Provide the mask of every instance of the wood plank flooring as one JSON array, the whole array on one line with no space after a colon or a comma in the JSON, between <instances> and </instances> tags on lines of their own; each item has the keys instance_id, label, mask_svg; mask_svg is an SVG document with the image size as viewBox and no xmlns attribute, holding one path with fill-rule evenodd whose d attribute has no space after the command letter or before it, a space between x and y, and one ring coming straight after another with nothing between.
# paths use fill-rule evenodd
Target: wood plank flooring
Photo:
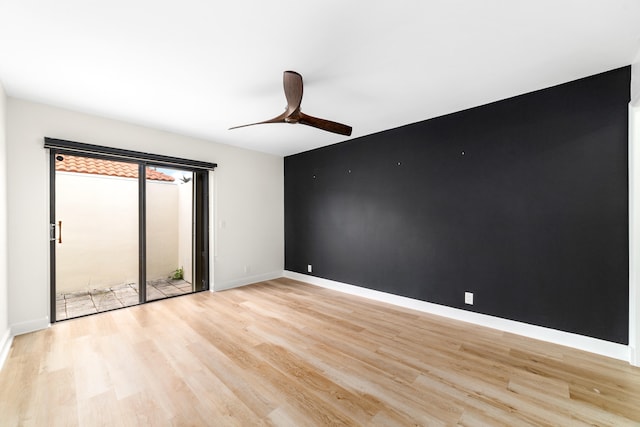
<instances>
[{"instance_id":1,"label":"wood plank flooring","mask_svg":"<svg viewBox=\"0 0 640 427\"><path fill-rule=\"evenodd\" d=\"M58 323L49 329L16 337L4 368L0 372L0 426L210 426L417 425L515 426L526 425L591 425L614 426L640 425L640 370L624 362L331 291L287 279L280 279L217 293L205 292Z\"/></svg>"}]
</instances>

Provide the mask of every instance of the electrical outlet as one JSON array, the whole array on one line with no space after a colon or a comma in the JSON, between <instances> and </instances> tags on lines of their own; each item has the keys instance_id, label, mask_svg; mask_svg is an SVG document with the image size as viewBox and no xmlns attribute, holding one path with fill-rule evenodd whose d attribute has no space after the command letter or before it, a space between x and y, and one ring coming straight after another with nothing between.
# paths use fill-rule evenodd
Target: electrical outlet
<instances>
[{"instance_id":1,"label":"electrical outlet","mask_svg":"<svg viewBox=\"0 0 640 427\"><path fill-rule=\"evenodd\" d=\"M474 296L474 294L470 292L465 292L464 296L464 300L465 304L472 305L474 304L473 300Z\"/></svg>"},{"instance_id":2,"label":"electrical outlet","mask_svg":"<svg viewBox=\"0 0 640 427\"><path fill-rule=\"evenodd\" d=\"M307 269L308 273L311 273L312 271L312 265L310 264L308 264Z\"/></svg>"}]
</instances>

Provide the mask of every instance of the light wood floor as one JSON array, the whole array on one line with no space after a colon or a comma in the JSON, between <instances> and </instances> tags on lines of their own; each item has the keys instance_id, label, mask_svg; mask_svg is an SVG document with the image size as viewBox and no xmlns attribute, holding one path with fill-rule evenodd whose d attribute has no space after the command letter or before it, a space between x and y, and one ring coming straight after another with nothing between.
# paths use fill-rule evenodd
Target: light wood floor
<instances>
[{"instance_id":1,"label":"light wood floor","mask_svg":"<svg viewBox=\"0 0 640 427\"><path fill-rule=\"evenodd\" d=\"M330 291L286 279L281 279L218 293L205 292L59 323L47 330L16 337L8 359L0 375L0 425L4 426L237 425L243 426L262 425L304 426L311 425L561 425L640 425L640 370L627 363Z\"/></svg>"}]
</instances>

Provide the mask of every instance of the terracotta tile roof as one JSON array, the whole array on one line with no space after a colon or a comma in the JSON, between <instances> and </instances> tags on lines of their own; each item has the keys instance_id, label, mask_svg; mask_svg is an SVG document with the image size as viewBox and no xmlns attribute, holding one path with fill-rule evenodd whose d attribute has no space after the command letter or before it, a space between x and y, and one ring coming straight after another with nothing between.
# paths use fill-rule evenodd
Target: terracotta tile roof
<instances>
[{"instance_id":1,"label":"terracotta tile roof","mask_svg":"<svg viewBox=\"0 0 640 427\"><path fill-rule=\"evenodd\" d=\"M138 165L134 163L130 163L108 160L68 155L62 155L63 161L56 160L56 171L73 172L78 173L102 175L121 177L138 178ZM147 167L146 174L148 180L167 181L171 182L175 180L173 177Z\"/></svg>"}]
</instances>

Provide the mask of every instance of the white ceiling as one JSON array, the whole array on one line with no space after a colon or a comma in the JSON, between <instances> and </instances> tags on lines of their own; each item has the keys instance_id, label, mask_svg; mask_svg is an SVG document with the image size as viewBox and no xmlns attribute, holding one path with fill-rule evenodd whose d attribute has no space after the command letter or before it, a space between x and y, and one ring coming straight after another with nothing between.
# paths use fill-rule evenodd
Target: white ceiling
<instances>
[{"instance_id":1,"label":"white ceiling","mask_svg":"<svg viewBox=\"0 0 640 427\"><path fill-rule=\"evenodd\" d=\"M640 48L640 0L408 0L353 2L332 0L228 0L0 0L0 78L7 95L279 155L287 155L347 140L591 75L632 63ZM272 124L229 130L231 126L265 120L281 114L286 104L282 87L282 71L295 70L304 76L303 112L353 126L352 137L344 137L302 125Z\"/></svg>"}]
</instances>

